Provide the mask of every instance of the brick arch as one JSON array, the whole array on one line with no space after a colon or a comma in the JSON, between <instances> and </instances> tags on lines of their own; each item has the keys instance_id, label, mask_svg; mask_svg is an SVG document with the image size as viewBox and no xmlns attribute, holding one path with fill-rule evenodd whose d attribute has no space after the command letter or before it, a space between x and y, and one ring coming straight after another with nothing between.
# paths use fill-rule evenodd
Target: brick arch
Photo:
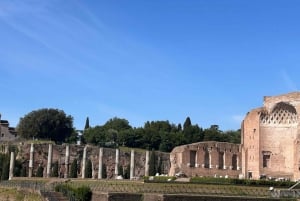
<instances>
[{"instance_id":1,"label":"brick arch","mask_svg":"<svg viewBox=\"0 0 300 201\"><path fill-rule=\"evenodd\" d=\"M276 104L272 110L271 109L271 113L266 113L268 112L262 113L260 115L260 124L263 125L284 125L297 124L297 114L296 109L291 105L283 102L279 102L281 103Z\"/></svg>"}]
</instances>

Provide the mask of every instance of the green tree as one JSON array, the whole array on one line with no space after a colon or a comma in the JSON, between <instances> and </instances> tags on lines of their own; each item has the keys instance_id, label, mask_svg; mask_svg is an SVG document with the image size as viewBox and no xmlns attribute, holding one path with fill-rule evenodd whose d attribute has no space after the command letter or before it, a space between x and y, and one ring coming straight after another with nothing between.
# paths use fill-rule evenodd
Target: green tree
<instances>
[{"instance_id":1,"label":"green tree","mask_svg":"<svg viewBox=\"0 0 300 201\"><path fill-rule=\"evenodd\" d=\"M9 163L10 162L6 161L2 164L2 169L1 180L8 180L9 176Z\"/></svg>"},{"instance_id":2,"label":"green tree","mask_svg":"<svg viewBox=\"0 0 300 201\"><path fill-rule=\"evenodd\" d=\"M124 166L120 165L118 167L118 174L122 176L123 178L124 176L124 174L123 167Z\"/></svg>"},{"instance_id":3,"label":"green tree","mask_svg":"<svg viewBox=\"0 0 300 201\"><path fill-rule=\"evenodd\" d=\"M70 137L74 130L73 127L73 119L71 116L67 116L62 110L54 109L40 109L31 112L27 114L22 118L21 118L17 127L17 130L20 136L26 139L36 138L53 140L56 142L65 142L68 137Z\"/></svg>"},{"instance_id":4,"label":"green tree","mask_svg":"<svg viewBox=\"0 0 300 201\"><path fill-rule=\"evenodd\" d=\"M156 169L156 157L155 152L156 151L152 150L149 161L149 176L155 176L157 170Z\"/></svg>"},{"instance_id":5,"label":"green tree","mask_svg":"<svg viewBox=\"0 0 300 201\"><path fill-rule=\"evenodd\" d=\"M84 130L88 129L89 127L90 129L89 121L89 117L87 117L86 120Z\"/></svg>"},{"instance_id":6,"label":"green tree","mask_svg":"<svg viewBox=\"0 0 300 201\"><path fill-rule=\"evenodd\" d=\"M128 164L125 169L124 172L124 179L129 179L130 177L130 164Z\"/></svg>"},{"instance_id":7,"label":"green tree","mask_svg":"<svg viewBox=\"0 0 300 201\"><path fill-rule=\"evenodd\" d=\"M39 166L37 170L36 177L43 177L43 173L44 169L42 166Z\"/></svg>"},{"instance_id":8,"label":"green tree","mask_svg":"<svg viewBox=\"0 0 300 201\"><path fill-rule=\"evenodd\" d=\"M51 177L58 177L58 172L59 170L58 165L58 161L57 161L52 164L52 168Z\"/></svg>"},{"instance_id":9,"label":"green tree","mask_svg":"<svg viewBox=\"0 0 300 201\"><path fill-rule=\"evenodd\" d=\"M107 178L107 168L105 164L102 164L102 176L103 180L105 178Z\"/></svg>"},{"instance_id":10,"label":"green tree","mask_svg":"<svg viewBox=\"0 0 300 201\"><path fill-rule=\"evenodd\" d=\"M77 159L74 159L71 165L70 174L70 178L77 178L78 174L77 173L78 168Z\"/></svg>"},{"instance_id":11,"label":"green tree","mask_svg":"<svg viewBox=\"0 0 300 201\"><path fill-rule=\"evenodd\" d=\"M85 173L85 177L88 178L92 178L92 163L90 159L88 159L86 164Z\"/></svg>"},{"instance_id":12,"label":"green tree","mask_svg":"<svg viewBox=\"0 0 300 201\"><path fill-rule=\"evenodd\" d=\"M27 170L25 166L22 166L20 176L23 177L27 177Z\"/></svg>"},{"instance_id":13,"label":"green tree","mask_svg":"<svg viewBox=\"0 0 300 201\"><path fill-rule=\"evenodd\" d=\"M183 128L184 130L191 126L192 124L190 118L191 117L187 117L184 123Z\"/></svg>"}]
</instances>

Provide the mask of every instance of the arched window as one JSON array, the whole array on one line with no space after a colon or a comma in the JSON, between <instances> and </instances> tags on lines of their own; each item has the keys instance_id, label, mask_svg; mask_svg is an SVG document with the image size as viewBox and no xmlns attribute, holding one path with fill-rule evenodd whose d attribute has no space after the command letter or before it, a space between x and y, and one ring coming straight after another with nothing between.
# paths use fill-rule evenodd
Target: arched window
<instances>
[{"instance_id":1,"label":"arched window","mask_svg":"<svg viewBox=\"0 0 300 201\"><path fill-rule=\"evenodd\" d=\"M292 106L286 103L280 102L274 107L271 113L261 113L260 118L260 124L264 125L273 124L280 124L284 125L289 124L297 124L297 114L296 109Z\"/></svg>"}]
</instances>

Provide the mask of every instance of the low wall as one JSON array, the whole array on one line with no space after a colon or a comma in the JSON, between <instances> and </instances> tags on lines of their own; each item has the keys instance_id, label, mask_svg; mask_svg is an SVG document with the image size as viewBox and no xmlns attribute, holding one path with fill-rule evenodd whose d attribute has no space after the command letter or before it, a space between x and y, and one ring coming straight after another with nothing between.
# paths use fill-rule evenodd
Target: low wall
<instances>
[{"instance_id":1,"label":"low wall","mask_svg":"<svg viewBox=\"0 0 300 201\"><path fill-rule=\"evenodd\" d=\"M280 199L276 198L272 198L252 197L229 196L210 196L198 195L168 194L148 194L128 193L93 193L92 201L277 201ZM285 198L287 199L282 198L279 200L287 200L292 201L297 199Z\"/></svg>"}]
</instances>

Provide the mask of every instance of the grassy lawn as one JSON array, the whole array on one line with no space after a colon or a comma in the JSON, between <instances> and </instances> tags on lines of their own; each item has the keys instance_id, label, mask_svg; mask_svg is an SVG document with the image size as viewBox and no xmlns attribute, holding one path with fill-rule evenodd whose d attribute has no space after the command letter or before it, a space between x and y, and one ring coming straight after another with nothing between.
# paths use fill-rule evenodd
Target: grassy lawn
<instances>
[{"instance_id":1,"label":"grassy lawn","mask_svg":"<svg viewBox=\"0 0 300 201\"><path fill-rule=\"evenodd\" d=\"M0 188L0 200L3 201L43 201L43 200L41 196L35 193L30 192L22 190L18 190L14 188Z\"/></svg>"}]
</instances>

